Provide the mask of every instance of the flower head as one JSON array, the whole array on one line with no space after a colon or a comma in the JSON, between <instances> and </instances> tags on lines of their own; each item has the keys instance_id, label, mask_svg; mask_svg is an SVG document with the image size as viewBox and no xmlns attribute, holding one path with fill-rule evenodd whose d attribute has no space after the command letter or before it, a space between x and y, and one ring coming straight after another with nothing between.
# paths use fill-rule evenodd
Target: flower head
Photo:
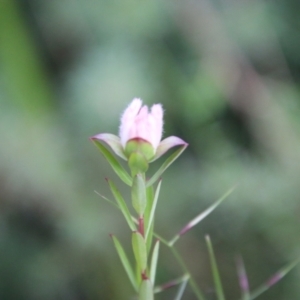
<instances>
[{"instance_id":1,"label":"flower head","mask_svg":"<svg viewBox=\"0 0 300 300\"><path fill-rule=\"evenodd\" d=\"M150 143L154 149L155 152L162 138L163 124L163 110L161 104L157 104L153 105L150 112L149 111L146 105L142 106L142 100L136 97L127 108L124 112L121 118L121 123L120 125L119 134L123 148L125 148L128 141L132 139L141 139L146 141Z\"/></svg>"},{"instance_id":2,"label":"flower head","mask_svg":"<svg viewBox=\"0 0 300 300\"><path fill-rule=\"evenodd\" d=\"M171 148L175 146L181 146L186 147L188 143L177 137L171 136L161 141L163 129L163 109L161 104L155 104L151 107L150 112L146 105L142 106L142 100L138 98L134 98L121 116L121 123L119 129L119 137L115 135L107 133L104 133L93 136L91 139L95 141L103 141L111 147L115 154L126 160L130 161L133 157L141 159L145 161L147 165L161 156Z\"/></svg>"}]
</instances>

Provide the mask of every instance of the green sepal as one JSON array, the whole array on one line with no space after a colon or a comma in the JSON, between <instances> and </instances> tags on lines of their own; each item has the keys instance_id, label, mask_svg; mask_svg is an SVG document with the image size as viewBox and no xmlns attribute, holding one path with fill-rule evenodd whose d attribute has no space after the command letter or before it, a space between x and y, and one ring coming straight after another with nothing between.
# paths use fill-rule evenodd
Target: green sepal
<instances>
[{"instance_id":1,"label":"green sepal","mask_svg":"<svg viewBox=\"0 0 300 300\"><path fill-rule=\"evenodd\" d=\"M134 272L131 265L123 248L121 244L117 238L113 235L111 235L111 239L112 238L116 249L122 264L134 289L136 292L138 289L137 283L136 281Z\"/></svg>"},{"instance_id":2,"label":"green sepal","mask_svg":"<svg viewBox=\"0 0 300 300\"><path fill-rule=\"evenodd\" d=\"M133 221L132 217L128 208L125 201L120 193L113 182L109 179L107 179L107 181L111 190L112 193L118 205L118 206L123 214L131 230L134 231L136 230L136 226L134 222Z\"/></svg>"},{"instance_id":3,"label":"green sepal","mask_svg":"<svg viewBox=\"0 0 300 300\"><path fill-rule=\"evenodd\" d=\"M136 231L132 233L132 244L133 250L137 265L139 273L142 274L146 271L147 265L147 252L146 245L145 241L143 237L139 232Z\"/></svg>"},{"instance_id":4,"label":"green sepal","mask_svg":"<svg viewBox=\"0 0 300 300\"><path fill-rule=\"evenodd\" d=\"M218 268L216 261L212 244L209 236L208 235L204 238L206 238L206 242L209 254L211 268L215 286L217 297L218 300L225 300L225 298L222 285L221 280L219 273Z\"/></svg>"},{"instance_id":5,"label":"green sepal","mask_svg":"<svg viewBox=\"0 0 300 300\"><path fill-rule=\"evenodd\" d=\"M143 216L147 203L146 194L146 190L145 181L142 174L137 174L133 179L133 183L131 191L132 200L132 204L139 216Z\"/></svg>"},{"instance_id":6,"label":"green sepal","mask_svg":"<svg viewBox=\"0 0 300 300\"><path fill-rule=\"evenodd\" d=\"M108 149L97 140L92 138L91 140L92 140L106 159L111 166L115 172L123 182L130 186L132 185L132 179L130 175L128 173L118 161L111 153Z\"/></svg>"},{"instance_id":7,"label":"green sepal","mask_svg":"<svg viewBox=\"0 0 300 300\"><path fill-rule=\"evenodd\" d=\"M139 296L138 300L154 300L153 286L152 285L151 281L148 279L144 280L143 280L140 286Z\"/></svg>"},{"instance_id":8,"label":"green sepal","mask_svg":"<svg viewBox=\"0 0 300 300\"><path fill-rule=\"evenodd\" d=\"M180 156L182 152L186 149L187 145L183 145L167 158L165 161L155 174L147 181L146 185L147 187L153 185L161 176L168 167Z\"/></svg>"},{"instance_id":9,"label":"green sepal","mask_svg":"<svg viewBox=\"0 0 300 300\"><path fill-rule=\"evenodd\" d=\"M149 165L145 157L139 152L132 152L128 160L128 165L131 171L132 177L139 173L145 173L147 170L149 166Z\"/></svg>"},{"instance_id":10,"label":"green sepal","mask_svg":"<svg viewBox=\"0 0 300 300\"><path fill-rule=\"evenodd\" d=\"M147 161L151 160L154 156L155 155L155 151L152 145L147 141L143 139L139 138L133 138L126 143L125 150L124 149L125 154L128 158L130 157L132 153L137 152L141 154L145 157Z\"/></svg>"}]
</instances>

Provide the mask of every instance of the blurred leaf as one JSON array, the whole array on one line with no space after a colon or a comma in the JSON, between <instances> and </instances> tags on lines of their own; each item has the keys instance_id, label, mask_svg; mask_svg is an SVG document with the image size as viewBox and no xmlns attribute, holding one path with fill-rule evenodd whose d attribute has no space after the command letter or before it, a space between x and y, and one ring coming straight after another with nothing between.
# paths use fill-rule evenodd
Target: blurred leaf
<instances>
[{"instance_id":1,"label":"blurred leaf","mask_svg":"<svg viewBox=\"0 0 300 300\"><path fill-rule=\"evenodd\" d=\"M235 186L230 189L219 199L213 204L203 212L201 213L196 217L192 220L180 230L180 232L176 235L174 237L169 243L170 245L174 245L176 241L180 238L180 236L184 234L191 229L200 222L218 207L235 189L237 187Z\"/></svg>"},{"instance_id":2,"label":"blurred leaf","mask_svg":"<svg viewBox=\"0 0 300 300\"><path fill-rule=\"evenodd\" d=\"M297 259L289 264L288 264L280 270L274 275L265 283L256 289L252 292L251 293L250 298L251 300L256 298L266 291L275 284L279 281L285 276L295 267L299 264L300 260L300 258Z\"/></svg>"},{"instance_id":3,"label":"blurred leaf","mask_svg":"<svg viewBox=\"0 0 300 300\"><path fill-rule=\"evenodd\" d=\"M242 300L250 300L249 285L248 279L245 268L244 263L242 257L238 257L237 262L237 268L239 283L242 294Z\"/></svg>"},{"instance_id":4,"label":"blurred leaf","mask_svg":"<svg viewBox=\"0 0 300 300\"><path fill-rule=\"evenodd\" d=\"M206 236L206 241L208 249L210 260L211 267L214 281L215 286L218 299L219 300L225 300L225 298L221 281L217 265L213 249L209 236Z\"/></svg>"}]
</instances>

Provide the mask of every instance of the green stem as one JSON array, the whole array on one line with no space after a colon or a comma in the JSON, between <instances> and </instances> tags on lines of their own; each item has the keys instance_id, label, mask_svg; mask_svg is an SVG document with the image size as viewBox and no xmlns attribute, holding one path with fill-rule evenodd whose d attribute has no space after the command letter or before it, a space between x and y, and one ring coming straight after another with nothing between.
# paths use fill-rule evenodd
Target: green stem
<instances>
[{"instance_id":1,"label":"green stem","mask_svg":"<svg viewBox=\"0 0 300 300\"><path fill-rule=\"evenodd\" d=\"M172 245L166 240L157 234L155 232L154 234L159 240L169 248L170 248L175 258L179 264L186 275L189 276L189 283L192 289L197 297L198 300L205 300L205 298L203 294L198 287L193 277L189 271L185 263L180 255L174 246Z\"/></svg>"}]
</instances>

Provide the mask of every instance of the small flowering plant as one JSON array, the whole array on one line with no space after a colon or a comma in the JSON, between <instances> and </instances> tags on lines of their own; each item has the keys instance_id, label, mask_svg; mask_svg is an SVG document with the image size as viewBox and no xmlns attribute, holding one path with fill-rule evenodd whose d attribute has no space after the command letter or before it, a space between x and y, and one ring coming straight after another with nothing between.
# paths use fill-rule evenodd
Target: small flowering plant
<instances>
[{"instance_id":1,"label":"small flowering plant","mask_svg":"<svg viewBox=\"0 0 300 300\"><path fill-rule=\"evenodd\" d=\"M117 237L111 235L115 247L123 266L139 300L154 300L154 294L176 285L179 287L175 300L180 300L188 281L198 300L205 300L205 297L189 272L183 260L174 246L178 239L207 216L231 194L235 187L232 188L213 204L189 222L169 241L154 233L154 217L161 185L161 176L164 172L180 155L189 145L179 137L171 136L162 140L163 130L163 109L161 104L154 104L149 112L148 106L142 104L142 99L134 98L121 117L121 122L118 136L108 133L97 134L91 138L104 156L120 179L131 188L131 202L136 214L132 215L127 203L113 182L107 179L111 191L115 199L114 206L119 208L125 219L132 234L132 248L135 260L135 269L131 264L123 247ZM162 285L155 287L155 281L160 242L169 247L182 269L184 274L180 277ZM243 300L249 300L255 298L284 276L299 261L295 261L278 272L262 286L250 293L248 281L242 260L238 260L237 269ZM206 241L218 300L225 300L224 294L210 238L206 235ZM147 180L146 174L150 163L161 157L173 147L178 148L164 161L159 169ZM130 173L120 164L115 155L127 161ZM112 202L105 197L100 195L104 199ZM155 236L157 241L152 243Z\"/></svg>"}]
</instances>

